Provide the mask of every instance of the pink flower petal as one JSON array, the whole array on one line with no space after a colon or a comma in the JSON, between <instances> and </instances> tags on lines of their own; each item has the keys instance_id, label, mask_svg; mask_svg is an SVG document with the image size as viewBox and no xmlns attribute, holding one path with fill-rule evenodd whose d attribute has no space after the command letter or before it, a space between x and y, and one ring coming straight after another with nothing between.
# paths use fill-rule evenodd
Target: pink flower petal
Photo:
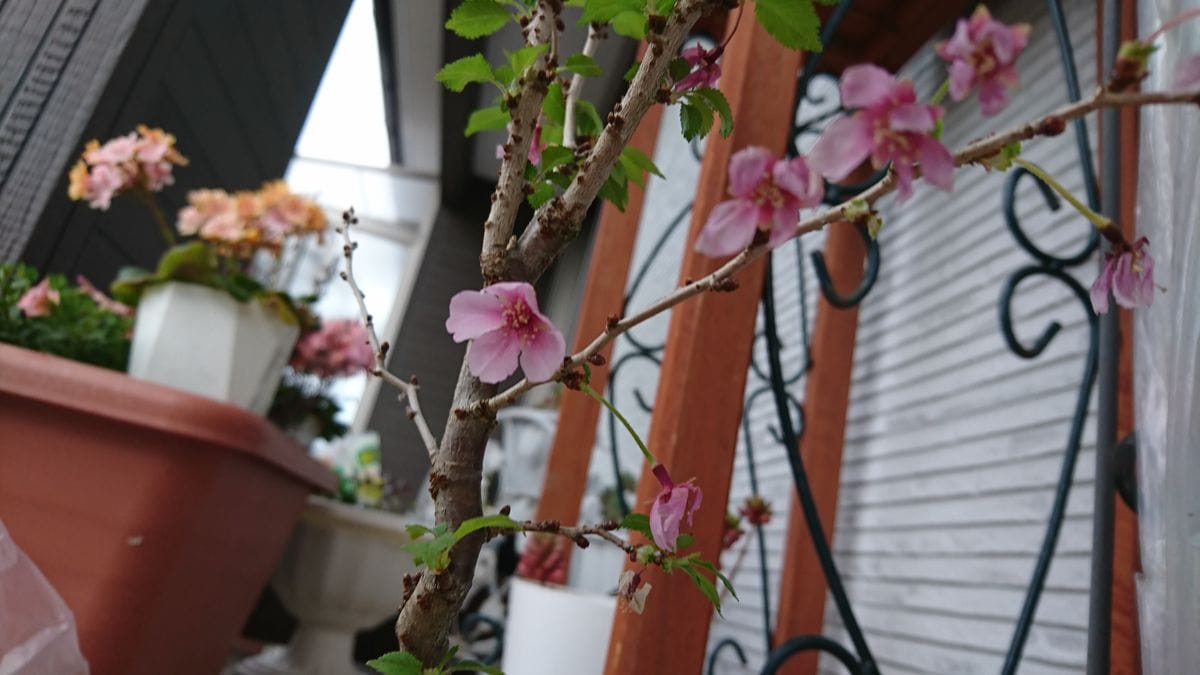
<instances>
[{"instance_id":1,"label":"pink flower petal","mask_svg":"<svg viewBox=\"0 0 1200 675\"><path fill-rule=\"evenodd\" d=\"M678 538L680 525L686 511L689 498L689 492L684 486L677 486L668 490L664 490L655 500L651 507L649 516L650 526L653 538L658 547L666 551L674 551L676 542Z\"/></svg>"},{"instance_id":2,"label":"pink flower petal","mask_svg":"<svg viewBox=\"0 0 1200 675\"><path fill-rule=\"evenodd\" d=\"M888 125L893 131L908 132L929 132L934 128L935 120L930 106L915 103L895 107L888 113Z\"/></svg>"},{"instance_id":3,"label":"pink flower petal","mask_svg":"<svg viewBox=\"0 0 1200 675\"><path fill-rule=\"evenodd\" d=\"M1096 314L1106 314L1109 308L1109 293L1112 283L1113 268L1114 268L1113 262L1110 258L1104 265L1101 271L1093 283L1090 288L1090 297L1093 309Z\"/></svg>"},{"instance_id":4,"label":"pink flower petal","mask_svg":"<svg viewBox=\"0 0 1200 675\"><path fill-rule=\"evenodd\" d=\"M902 204L908 200L912 194L913 173L911 161L906 158L898 158L892 162L892 165L897 177L897 204Z\"/></svg>"},{"instance_id":5,"label":"pink flower petal","mask_svg":"<svg viewBox=\"0 0 1200 675\"><path fill-rule=\"evenodd\" d=\"M1006 87L1001 82L994 78L981 81L979 95L980 107L981 113L985 116L992 116L1000 112L1007 106L1008 100Z\"/></svg>"},{"instance_id":6,"label":"pink flower petal","mask_svg":"<svg viewBox=\"0 0 1200 675\"><path fill-rule=\"evenodd\" d=\"M811 207L819 204L823 196L824 186L819 174L811 170L803 157L797 157L790 160L776 162L772 169L774 182L799 200L802 207Z\"/></svg>"},{"instance_id":7,"label":"pink flower petal","mask_svg":"<svg viewBox=\"0 0 1200 675\"><path fill-rule=\"evenodd\" d=\"M871 153L873 146L873 139L869 122L861 113L853 116L840 118L832 123L825 129L808 156L809 168L832 180L841 180L862 163Z\"/></svg>"},{"instance_id":8,"label":"pink flower petal","mask_svg":"<svg viewBox=\"0 0 1200 675\"><path fill-rule=\"evenodd\" d=\"M968 97L975 82L976 73L974 68L969 65L966 61L960 60L956 60L951 63L949 70L949 78L950 86L949 91L951 98L955 101L961 101Z\"/></svg>"},{"instance_id":9,"label":"pink flower petal","mask_svg":"<svg viewBox=\"0 0 1200 675\"><path fill-rule=\"evenodd\" d=\"M1183 60L1177 65L1175 73L1174 88L1179 89L1186 89L1194 87L1200 83L1200 54L1196 54Z\"/></svg>"},{"instance_id":10,"label":"pink flower petal","mask_svg":"<svg viewBox=\"0 0 1200 675\"><path fill-rule=\"evenodd\" d=\"M539 313L536 291L528 282L499 282L483 288L483 292L497 297L503 301L510 304L521 302L525 303L535 312Z\"/></svg>"},{"instance_id":11,"label":"pink flower petal","mask_svg":"<svg viewBox=\"0 0 1200 675\"><path fill-rule=\"evenodd\" d=\"M1139 306L1150 306L1153 301L1154 294L1153 271L1154 263L1152 258L1149 253L1143 252L1141 264L1143 269L1141 281L1136 298Z\"/></svg>"},{"instance_id":12,"label":"pink flower petal","mask_svg":"<svg viewBox=\"0 0 1200 675\"><path fill-rule=\"evenodd\" d=\"M799 215L798 210L784 206L774 210L773 225L769 235L768 246L773 249L796 235L796 227L799 221Z\"/></svg>"},{"instance_id":13,"label":"pink flower petal","mask_svg":"<svg viewBox=\"0 0 1200 675\"><path fill-rule=\"evenodd\" d=\"M922 175L931 183L945 191L953 191L954 177L954 163L953 156L942 143L929 136L921 136L918 142L918 152Z\"/></svg>"},{"instance_id":14,"label":"pink flower petal","mask_svg":"<svg viewBox=\"0 0 1200 675\"><path fill-rule=\"evenodd\" d=\"M513 332L505 329L488 332L474 339L468 351L468 367L471 373L485 383L494 384L501 382L517 370L521 346L519 337Z\"/></svg>"},{"instance_id":15,"label":"pink flower petal","mask_svg":"<svg viewBox=\"0 0 1200 675\"><path fill-rule=\"evenodd\" d=\"M695 250L711 257L721 257L734 254L749 246L758 225L758 209L755 204L746 200L737 199L722 202L713 208L696 241Z\"/></svg>"},{"instance_id":16,"label":"pink flower petal","mask_svg":"<svg viewBox=\"0 0 1200 675\"><path fill-rule=\"evenodd\" d=\"M565 341L563 335L547 321L543 326L522 348L520 358L520 364L526 378L532 382L541 382L549 380L561 365L565 355Z\"/></svg>"},{"instance_id":17,"label":"pink flower petal","mask_svg":"<svg viewBox=\"0 0 1200 675\"><path fill-rule=\"evenodd\" d=\"M493 294L471 290L463 290L451 297L449 308L449 317L446 322L446 328L456 343L477 338L486 333L496 330L505 325L502 302Z\"/></svg>"},{"instance_id":18,"label":"pink flower petal","mask_svg":"<svg viewBox=\"0 0 1200 675\"><path fill-rule=\"evenodd\" d=\"M729 192L738 197L749 197L763 180L775 159L774 154L765 148L755 146L751 146L734 153L730 160L729 167Z\"/></svg>"},{"instance_id":19,"label":"pink flower petal","mask_svg":"<svg viewBox=\"0 0 1200 675\"><path fill-rule=\"evenodd\" d=\"M885 70L872 64L864 64L849 67L845 70L840 81L842 104L849 108L865 108L883 104L896 92L898 85L895 77Z\"/></svg>"}]
</instances>

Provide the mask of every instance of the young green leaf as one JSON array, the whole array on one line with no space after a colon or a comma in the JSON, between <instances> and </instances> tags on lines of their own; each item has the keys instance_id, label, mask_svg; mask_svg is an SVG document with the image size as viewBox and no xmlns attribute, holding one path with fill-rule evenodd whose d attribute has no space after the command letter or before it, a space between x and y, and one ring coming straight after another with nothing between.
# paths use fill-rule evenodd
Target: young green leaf
<instances>
[{"instance_id":1,"label":"young green leaf","mask_svg":"<svg viewBox=\"0 0 1200 675\"><path fill-rule=\"evenodd\" d=\"M449 551L456 541L453 533L449 532L446 524L440 524L428 532L434 536L430 539L422 539L413 541L402 547L408 552L413 555L414 563L419 566L425 566L434 571L445 569L449 563Z\"/></svg>"},{"instance_id":2,"label":"young green leaf","mask_svg":"<svg viewBox=\"0 0 1200 675\"><path fill-rule=\"evenodd\" d=\"M584 9L578 25L582 26L594 22L609 22L622 13L631 11L641 13L645 10L646 0L585 0Z\"/></svg>"},{"instance_id":3,"label":"young green leaf","mask_svg":"<svg viewBox=\"0 0 1200 675\"><path fill-rule=\"evenodd\" d=\"M650 527L648 515L637 513L629 513L624 517L620 523L620 528L641 533L647 538L652 540L653 536Z\"/></svg>"},{"instance_id":4,"label":"young green leaf","mask_svg":"<svg viewBox=\"0 0 1200 675\"><path fill-rule=\"evenodd\" d=\"M480 516L463 521L454 533L453 542L456 543L472 533L485 528L496 528L516 530L524 529L520 523L505 515L497 514L488 516Z\"/></svg>"},{"instance_id":5,"label":"young green leaf","mask_svg":"<svg viewBox=\"0 0 1200 675\"><path fill-rule=\"evenodd\" d=\"M579 53L568 56L565 63L562 68L571 72L587 77L602 77L603 71L594 59L586 54Z\"/></svg>"},{"instance_id":6,"label":"young green leaf","mask_svg":"<svg viewBox=\"0 0 1200 675\"><path fill-rule=\"evenodd\" d=\"M575 156L573 151L560 145L552 145L545 147L542 151L542 160L540 166L541 170L545 172L574 160Z\"/></svg>"},{"instance_id":7,"label":"young green leaf","mask_svg":"<svg viewBox=\"0 0 1200 675\"><path fill-rule=\"evenodd\" d=\"M694 542L694 537L686 532L678 536L676 541L675 548L678 551L690 547Z\"/></svg>"},{"instance_id":8,"label":"young green leaf","mask_svg":"<svg viewBox=\"0 0 1200 675\"><path fill-rule=\"evenodd\" d=\"M499 30L509 21L510 17L508 10L495 0L466 0L454 9L445 27L461 37L474 39L489 35Z\"/></svg>"},{"instance_id":9,"label":"young green leaf","mask_svg":"<svg viewBox=\"0 0 1200 675\"><path fill-rule=\"evenodd\" d=\"M540 182L535 185L533 191L527 196L526 200L532 208L537 209L553 198L556 194L553 183L549 182Z\"/></svg>"},{"instance_id":10,"label":"young green leaf","mask_svg":"<svg viewBox=\"0 0 1200 675\"><path fill-rule=\"evenodd\" d=\"M629 180L644 189L645 187L645 171L635 165L626 155L622 154L618 159L619 163Z\"/></svg>"},{"instance_id":11,"label":"young green leaf","mask_svg":"<svg viewBox=\"0 0 1200 675\"><path fill-rule=\"evenodd\" d=\"M622 156L626 156L636 166L661 178L665 178L662 172L648 156L640 150L632 146L628 146L622 150Z\"/></svg>"},{"instance_id":12,"label":"young green leaf","mask_svg":"<svg viewBox=\"0 0 1200 675\"><path fill-rule=\"evenodd\" d=\"M369 660L366 665L384 675L422 675L424 669L419 659L410 653L395 651L383 655L375 659Z\"/></svg>"},{"instance_id":13,"label":"young green leaf","mask_svg":"<svg viewBox=\"0 0 1200 675\"><path fill-rule=\"evenodd\" d=\"M448 673L469 672L479 672L488 675L505 675L498 667L486 665L476 661L467 660L452 665L444 672Z\"/></svg>"},{"instance_id":14,"label":"young green leaf","mask_svg":"<svg viewBox=\"0 0 1200 675\"><path fill-rule=\"evenodd\" d=\"M691 70L691 66L684 58L674 58L668 65L668 72L672 81L675 82L681 80L689 74Z\"/></svg>"},{"instance_id":15,"label":"young green leaf","mask_svg":"<svg viewBox=\"0 0 1200 675\"><path fill-rule=\"evenodd\" d=\"M452 62L443 67L434 78L452 91L461 92L469 84L475 82L495 82L495 75L489 63L481 54L476 54Z\"/></svg>"},{"instance_id":16,"label":"young green leaf","mask_svg":"<svg viewBox=\"0 0 1200 675\"><path fill-rule=\"evenodd\" d=\"M598 112L593 104L584 100L580 100L576 102L576 128L578 134L594 136L598 135L602 130L604 125Z\"/></svg>"},{"instance_id":17,"label":"young green leaf","mask_svg":"<svg viewBox=\"0 0 1200 675\"><path fill-rule=\"evenodd\" d=\"M813 4L813 0L757 0L755 7L756 18L766 31L779 42L790 49L801 49L818 53L822 48L820 37L820 21Z\"/></svg>"},{"instance_id":18,"label":"young green leaf","mask_svg":"<svg viewBox=\"0 0 1200 675\"><path fill-rule=\"evenodd\" d=\"M702 98L690 98L682 103L680 110L682 133L685 139L689 141L705 137L711 128L713 120L713 111Z\"/></svg>"},{"instance_id":19,"label":"young green leaf","mask_svg":"<svg viewBox=\"0 0 1200 675\"><path fill-rule=\"evenodd\" d=\"M464 134L469 137L478 132L505 128L510 120L509 113L497 105L477 110L471 113Z\"/></svg>"},{"instance_id":20,"label":"young green leaf","mask_svg":"<svg viewBox=\"0 0 1200 675\"><path fill-rule=\"evenodd\" d=\"M706 577L690 565L680 565L677 567L685 572L701 592L710 602L719 614L723 616L719 595L713 582Z\"/></svg>"},{"instance_id":21,"label":"young green leaf","mask_svg":"<svg viewBox=\"0 0 1200 675\"><path fill-rule=\"evenodd\" d=\"M513 73L512 77L514 80L521 77L529 66L533 65L539 56L548 49L548 44L540 44L523 47L509 54L508 59L509 65L512 69Z\"/></svg>"},{"instance_id":22,"label":"young green leaf","mask_svg":"<svg viewBox=\"0 0 1200 675\"><path fill-rule=\"evenodd\" d=\"M626 11L618 14L612 19L611 24L614 31L620 35L633 39L638 40L645 38L647 30L647 18L642 11Z\"/></svg>"},{"instance_id":23,"label":"young green leaf","mask_svg":"<svg viewBox=\"0 0 1200 675\"><path fill-rule=\"evenodd\" d=\"M641 62L635 60L630 66L627 70L623 76L624 80L628 82L632 81L635 76L641 65ZM681 61L683 59L678 59Z\"/></svg>"},{"instance_id":24,"label":"young green leaf","mask_svg":"<svg viewBox=\"0 0 1200 675\"><path fill-rule=\"evenodd\" d=\"M715 88L703 87L690 92L691 96L702 98L706 104L720 115L721 121L720 133L723 137L727 137L731 134L734 124L731 107L723 93Z\"/></svg>"},{"instance_id":25,"label":"young green leaf","mask_svg":"<svg viewBox=\"0 0 1200 675\"><path fill-rule=\"evenodd\" d=\"M619 162L612 167L611 172L602 185L599 194L602 198L607 199L623 213L628 201L628 179L622 166Z\"/></svg>"},{"instance_id":26,"label":"young green leaf","mask_svg":"<svg viewBox=\"0 0 1200 675\"><path fill-rule=\"evenodd\" d=\"M675 5L675 0L654 0L654 9L655 13L661 16L668 16Z\"/></svg>"}]
</instances>

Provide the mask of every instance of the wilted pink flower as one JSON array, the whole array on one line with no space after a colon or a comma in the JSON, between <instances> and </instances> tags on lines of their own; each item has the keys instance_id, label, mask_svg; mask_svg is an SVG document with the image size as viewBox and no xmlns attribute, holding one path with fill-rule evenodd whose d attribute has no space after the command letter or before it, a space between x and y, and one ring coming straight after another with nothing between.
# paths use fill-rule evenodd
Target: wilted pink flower
<instances>
[{"instance_id":1,"label":"wilted pink flower","mask_svg":"<svg viewBox=\"0 0 1200 675\"><path fill-rule=\"evenodd\" d=\"M548 318L539 311L535 291L530 284L523 282L503 282L490 285L479 291L468 290L459 292L451 299L446 327L456 342L473 340L468 357L468 366L471 373L485 383L493 384L502 381L515 371L519 363L527 379L537 382L549 380L561 364L565 354L565 340Z\"/></svg>"},{"instance_id":2,"label":"wilted pink flower","mask_svg":"<svg viewBox=\"0 0 1200 675\"><path fill-rule=\"evenodd\" d=\"M798 157L790 160L776 159L768 149L752 146L740 150L731 157L729 168L729 191L736 198L716 204L696 241L696 250L712 257L731 255L750 245L757 229L770 230L769 245L774 247L793 236L799 219L799 208L819 205L823 195L823 183L819 175L810 169L804 158Z\"/></svg>"},{"instance_id":3,"label":"wilted pink flower","mask_svg":"<svg viewBox=\"0 0 1200 675\"><path fill-rule=\"evenodd\" d=\"M696 44L683 50L681 56L691 68L691 72L674 84L673 91L677 92L683 92L702 87L714 87L721 74L721 70L718 60L723 52L723 48L719 46L711 50L706 50L701 44Z\"/></svg>"},{"instance_id":4,"label":"wilted pink flower","mask_svg":"<svg viewBox=\"0 0 1200 675\"><path fill-rule=\"evenodd\" d=\"M534 128L530 145L527 154L527 160L535 166L540 164L542 153L546 146L541 140L542 134L542 128L541 117L538 121ZM506 153L503 145L497 144L495 154L496 159L500 160L504 159Z\"/></svg>"},{"instance_id":5,"label":"wilted pink flower","mask_svg":"<svg viewBox=\"0 0 1200 675\"><path fill-rule=\"evenodd\" d=\"M956 102L965 99L978 83L981 112L986 116L997 114L1008 104L1007 90L1018 87L1019 79L1014 64L1017 57L1027 44L1031 26L1027 24L1007 25L992 18L987 8L980 4L970 18L958 20L954 35L950 40L939 43L936 48L937 54L951 63L949 71L950 95Z\"/></svg>"},{"instance_id":6,"label":"wilted pink flower","mask_svg":"<svg viewBox=\"0 0 1200 675\"><path fill-rule=\"evenodd\" d=\"M686 516L689 525L692 524L693 514L701 507L702 491L689 480L679 485L673 482L665 466L656 463L652 468L653 474L659 481L662 488L652 504L649 515L650 526L654 541L664 551L674 551L682 520Z\"/></svg>"},{"instance_id":7,"label":"wilted pink flower","mask_svg":"<svg viewBox=\"0 0 1200 675\"><path fill-rule=\"evenodd\" d=\"M911 81L897 79L882 68L870 64L848 67L841 77L840 88L843 106L861 109L851 116L839 118L827 127L808 156L809 166L832 180L842 180L869 156L876 170L891 162L896 173L899 200L904 201L912 194L913 164L919 162L922 175L939 188L948 191L953 188L954 164L951 153L931 134L943 112L939 106L918 104Z\"/></svg>"},{"instance_id":8,"label":"wilted pink flower","mask_svg":"<svg viewBox=\"0 0 1200 675\"><path fill-rule=\"evenodd\" d=\"M618 598L624 608L638 614L643 613L646 598L652 588L651 584L643 580L640 571L636 573L630 570L625 570L620 577L617 592Z\"/></svg>"},{"instance_id":9,"label":"wilted pink flower","mask_svg":"<svg viewBox=\"0 0 1200 675\"><path fill-rule=\"evenodd\" d=\"M1148 243L1147 238L1142 237L1132 245L1117 253L1111 252L1106 253L1104 267L1092 285L1090 294L1094 311L1098 314L1105 314L1109 308L1108 297L1110 290L1118 305L1130 309L1141 306L1151 306L1153 299L1154 286L1153 279L1153 259L1145 249Z\"/></svg>"},{"instance_id":10,"label":"wilted pink flower","mask_svg":"<svg viewBox=\"0 0 1200 675\"><path fill-rule=\"evenodd\" d=\"M99 307L118 316L125 317L129 317L133 315L133 309L125 304L114 300L95 287L84 275L77 275L76 279L76 283L84 293L88 295Z\"/></svg>"},{"instance_id":11,"label":"wilted pink flower","mask_svg":"<svg viewBox=\"0 0 1200 675\"><path fill-rule=\"evenodd\" d=\"M51 287L48 277L25 292L18 301L16 306L28 317L39 317L49 314L54 306L58 305L60 301L60 293Z\"/></svg>"},{"instance_id":12,"label":"wilted pink flower","mask_svg":"<svg viewBox=\"0 0 1200 675\"><path fill-rule=\"evenodd\" d=\"M1186 89L1194 87L1200 83L1200 53L1182 60L1176 67L1174 87L1177 89Z\"/></svg>"},{"instance_id":13,"label":"wilted pink flower","mask_svg":"<svg viewBox=\"0 0 1200 675\"><path fill-rule=\"evenodd\" d=\"M369 344L367 331L359 321L354 319L325 321L320 328L301 337L294 349L290 362L291 367L298 372L312 374L321 378L344 377L375 369L375 357Z\"/></svg>"}]
</instances>

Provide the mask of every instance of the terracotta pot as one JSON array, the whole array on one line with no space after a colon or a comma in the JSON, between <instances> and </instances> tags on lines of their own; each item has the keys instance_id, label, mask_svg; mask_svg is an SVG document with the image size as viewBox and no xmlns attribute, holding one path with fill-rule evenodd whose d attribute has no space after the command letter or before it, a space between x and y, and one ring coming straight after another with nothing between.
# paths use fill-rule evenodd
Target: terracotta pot
<instances>
[{"instance_id":1,"label":"terracotta pot","mask_svg":"<svg viewBox=\"0 0 1200 675\"><path fill-rule=\"evenodd\" d=\"M312 490L334 490L334 476L280 431L245 410L99 368L0 344L0 515L14 539L38 565L76 615L82 649L95 675L211 675L219 671L260 590L266 583Z\"/></svg>"}]
</instances>

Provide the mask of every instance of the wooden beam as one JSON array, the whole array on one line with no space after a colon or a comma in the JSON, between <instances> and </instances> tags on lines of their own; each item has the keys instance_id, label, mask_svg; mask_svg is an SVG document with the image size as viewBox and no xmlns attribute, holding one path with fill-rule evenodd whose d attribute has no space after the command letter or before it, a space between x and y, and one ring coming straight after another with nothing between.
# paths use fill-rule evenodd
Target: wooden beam
<instances>
[{"instance_id":1,"label":"wooden beam","mask_svg":"<svg viewBox=\"0 0 1200 675\"><path fill-rule=\"evenodd\" d=\"M717 560L720 544L764 268L761 261L738 274L739 288L733 292L703 294L673 309L648 439L650 448L678 481L694 478L704 492L704 507L696 514L694 531L698 549L706 560ZM760 145L782 155L793 120L793 99L801 55L778 44L753 20L744 20L725 51L721 84L738 122L730 138L722 139L715 133L709 138L700 173L688 241L693 242L712 208L727 197L727 165L733 152L749 145ZM654 586L642 615L619 611L615 618L606 667L607 675L653 675L702 672L712 608L682 572L666 576L657 570L648 570L645 579ZM715 268L720 261L696 254L689 245L681 269L681 278L698 278ZM649 471L643 471L635 504L647 505L660 489Z\"/></svg>"},{"instance_id":2,"label":"wooden beam","mask_svg":"<svg viewBox=\"0 0 1200 675\"><path fill-rule=\"evenodd\" d=\"M626 210L622 212L610 204L604 204L591 252L585 288L579 311L572 351L582 350L603 330L610 315L619 315L622 308L645 196L643 189L632 184ZM548 459L536 519L552 519L570 523L577 519L587 480L600 410L600 405L588 396L573 392L566 392L560 405L555 435ZM630 141L630 145L653 157L663 111L662 106L655 106L648 111ZM594 367L593 387L603 393L607 377L606 370ZM611 359L613 347L612 342L599 353L606 359Z\"/></svg>"},{"instance_id":3,"label":"wooden beam","mask_svg":"<svg viewBox=\"0 0 1200 675\"><path fill-rule=\"evenodd\" d=\"M831 540L836 513L846 416L857 324L857 308L841 309L832 306L822 296L819 301L811 344L813 367L808 373L804 400L806 425L799 450L811 483L823 527ZM827 589L826 580L813 549L809 532L794 493L789 516L776 633L777 644L800 634L818 634L822 632ZM834 287L845 294L856 288L862 279L865 248L857 231L845 223L836 223L829 228L825 246L825 259ZM818 653L814 651L792 658L780 672L791 675L816 673Z\"/></svg>"}]
</instances>

